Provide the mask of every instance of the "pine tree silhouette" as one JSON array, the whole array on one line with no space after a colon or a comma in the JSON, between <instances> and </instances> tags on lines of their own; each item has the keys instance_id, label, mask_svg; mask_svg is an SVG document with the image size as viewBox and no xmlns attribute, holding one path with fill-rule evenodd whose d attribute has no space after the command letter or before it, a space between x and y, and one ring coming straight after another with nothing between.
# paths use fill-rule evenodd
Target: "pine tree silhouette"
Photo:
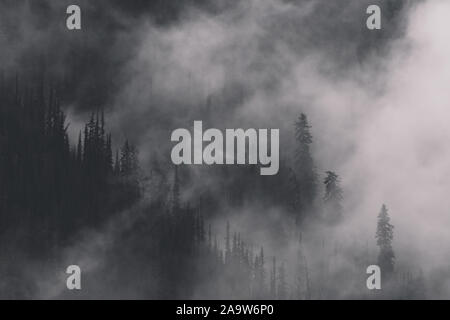
<instances>
[{"instance_id":1,"label":"pine tree silhouette","mask_svg":"<svg viewBox=\"0 0 450 320\"><path fill-rule=\"evenodd\" d=\"M296 145L295 160L295 172L296 178L295 191L297 199L296 203L296 207L298 217L297 222L301 220L312 207L314 201L316 196L317 177L311 152L312 136L310 132L310 126L306 115L302 113L295 124L295 135L297 143Z\"/></svg>"},{"instance_id":2,"label":"pine tree silhouette","mask_svg":"<svg viewBox=\"0 0 450 320\"><path fill-rule=\"evenodd\" d=\"M384 276L387 277L391 275L394 270L395 260L395 255L392 247L393 233L394 226L390 223L390 219L387 208L384 203L378 216L378 220L376 234L377 244L380 249L378 257L378 264Z\"/></svg>"}]
</instances>

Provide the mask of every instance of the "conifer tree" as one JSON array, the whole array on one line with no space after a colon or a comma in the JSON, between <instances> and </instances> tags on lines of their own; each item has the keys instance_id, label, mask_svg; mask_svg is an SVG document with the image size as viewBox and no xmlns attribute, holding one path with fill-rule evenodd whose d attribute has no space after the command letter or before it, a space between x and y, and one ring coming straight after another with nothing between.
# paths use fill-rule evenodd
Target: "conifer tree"
<instances>
[{"instance_id":1,"label":"conifer tree","mask_svg":"<svg viewBox=\"0 0 450 320\"><path fill-rule=\"evenodd\" d=\"M295 154L295 171L297 183L297 196L298 200L297 205L297 211L300 218L305 215L308 210L310 210L315 199L316 193L317 179L313 159L311 153L312 136L310 132L310 126L306 115L302 113L295 124L296 149Z\"/></svg>"},{"instance_id":2,"label":"conifer tree","mask_svg":"<svg viewBox=\"0 0 450 320\"><path fill-rule=\"evenodd\" d=\"M307 260L304 251L302 240L302 236L300 233L298 245L297 264L297 271L296 269L297 275L296 280L295 295L297 299L302 299L309 300L311 297L311 289L309 273L308 269Z\"/></svg>"},{"instance_id":3,"label":"conifer tree","mask_svg":"<svg viewBox=\"0 0 450 320\"><path fill-rule=\"evenodd\" d=\"M230 258L231 249L230 248L230 226L229 221L227 221L226 226L225 244L225 263L228 263Z\"/></svg>"},{"instance_id":4,"label":"conifer tree","mask_svg":"<svg viewBox=\"0 0 450 320\"><path fill-rule=\"evenodd\" d=\"M276 299L277 295L277 284L276 277L276 257L273 257L272 264L272 268L270 276L270 298L272 299Z\"/></svg>"},{"instance_id":5,"label":"conifer tree","mask_svg":"<svg viewBox=\"0 0 450 320\"><path fill-rule=\"evenodd\" d=\"M392 247L393 233L394 226L390 223L390 219L387 208L384 203L378 216L378 220L376 234L377 245L379 246L378 264L380 268L383 275L388 276L392 273L394 269L395 259L395 255Z\"/></svg>"},{"instance_id":6,"label":"conifer tree","mask_svg":"<svg viewBox=\"0 0 450 320\"><path fill-rule=\"evenodd\" d=\"M278 299L283 300L285 300L287 297L287 289L286 278L284 262L282 262L279 268L278 273L278 290L277 288Z\"/></svg>"},{"instance_id":7,"label":"conifer tree","mask_svg":"<svg viewBox=\"0 0 450 320\"><path fill-rule=\"evenodd\" d=\"M260 299L264 298L265 286L265 264L264 251L262 247L261 247L259 255L257 254L255 258L254 267L254 272L255 282L254 289L255 287L255 292L254 296L256 299Z\"/></svg>"},{"instance_id":8,"label":"conifer tree","mask_svg":"<svg viewBox=\"0 0 450 320\"><path fill-rule=\"evenodd\" d=\"M341 219L342 215L342 206L343 194L342 190L340 186L339 176L335 172L331 171L327 171L326 176L324 180L325 190L324 200L325 214L325 219L330 222L336 223Z\"/></svg>"}]
</instances>

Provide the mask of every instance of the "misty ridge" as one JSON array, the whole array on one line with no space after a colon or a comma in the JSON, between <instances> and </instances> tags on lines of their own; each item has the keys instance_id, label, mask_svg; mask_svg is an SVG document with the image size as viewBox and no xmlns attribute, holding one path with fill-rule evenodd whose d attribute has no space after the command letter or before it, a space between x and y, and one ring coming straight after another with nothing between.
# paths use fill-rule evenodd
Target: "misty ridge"
<instances>
[{"instance_id":1,"label":"misty ridge","mask_svg":"<svg viewBox=\"0 0 450 320\"><path fill-rule=\"evenodd\" d=\"M447 39L449 4L440 0L418 1L320 1L243 0L230 4L224 1L171 1L159 2L81 1L83 30L67 32L64 13L69 1L1 1L0 10L1 77L0 82L0 298L36 298L257 299L390 299L449 298L449 233L448 164L450 131L445 121L450 97L445 84L450 80L450 45ZM196 119L203 122L203 128L279 128L279 152L276 175L260 175L260 166L254 160L231 166L173 165L171 133L178 128L190 128ZM64 270L74 263L82 269L82 290L67 291ZM367 31L365 10L369 4L379 4L383 17L381 30ZM382 269L382 290L368 290L366 268L375 263ZM233 163L239 163L239 155L233 154Z\"/></svg>"}]
</instances>

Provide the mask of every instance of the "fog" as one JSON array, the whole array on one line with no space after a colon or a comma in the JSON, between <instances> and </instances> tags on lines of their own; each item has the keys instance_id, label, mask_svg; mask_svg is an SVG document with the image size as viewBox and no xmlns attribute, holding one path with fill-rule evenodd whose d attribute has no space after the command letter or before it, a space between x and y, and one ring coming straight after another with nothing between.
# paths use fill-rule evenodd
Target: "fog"
<instances>
[{"instance_id":1,"label":"fog","mask_svg":"<svg viewBox=\"0 0 450 320\"><path fill-rule=\"evenodd\" d=\"M344 220L337 226L310 225L305 231L305 253L312 266L318 268L325 259L339 270L328 279L333 279L340 270L357 268L348 261L352 248L367 249L368 263L376 263L375 227L377 215L383 202L387 205L394 227L394 247L397 267L425 271L430 297L445 298L450 296L449 270L450 216L450 166L450 127L447 123L450 73L450 43L448 39L450 4L445 0L399 1L395 9L390 1L313 1L249 0L227 5L222 1L214 1L208 5L196 5L186 2L170 17L161 21L150 8L121 10L116 3L104 7L96 26L111 18L113 27L103 40L99 36L61 41L65 51L73 44L87 43L87 49L108 62L97 67L99 76L83 75L72 90L78 98L66 103L71 140L76 141L79 130L95 108L105 107L109 128L120 144L126 137L137 144L143 173L151 177L151 162L157 159L170 168L170 133L177 128L191 128L194 120L203 120L208 126L218 128L280 128L280 155L289 164L294 141L294 121L303 112L308 115L314 140L312 152L321 182L327 169L335 171L340 175L344 193ZM262 207L250 201L232 213L224 199L218 211L210 217L221 241L227 220L248 242L266 247L269 257L276 254L290 266L296 253L297 238L279 207ZM87 266L87 274L105 268L104 262L115 252L108 252L117 234L132 226L138 218L127 211L110 221L98 232L80 234L80 242L67 249L67 264L76 256ZM41 48L54 45L47 33L64 37L59 25L43 27L37 37L28 35L35 22L26 19L18 24L19 43L0 35L0 43L9 49L1 52L0 56L14 66L28 56L29 48ZM193 177L182 193L183 201L195 201L201 192L207 190L220 195L223 176L213 175L208 168L194 166L189 168ZM382 30L369 31L365 27L366 7L377 2L382 6ZM62 297L57 285L45 277L37 283L44 298ZM355 286L349 285L333 297L348 297ZM141 297L142 292L128 287L124 295ZM62 59L54 68L64 73L66 60ZM149 201L156 190L149 187L144 202ZM365 269L360 269L361 281L356 287L365 285ZM342 248L341 255L328 258L336 247ZM330 244L326 250L320 250L322 241ZM49 11L60 10L59 6L49 5ZM200 287L192 298L202 297ZM264 221L254 222L263 211Z\"/></svg>"},{"instance_id":2,"label":"fog","mask_svg":"<svg viewBox=\"0 0 450 320\"><path fill-rule=\"evenodd\" d=\"M443 1L428 1L409 4L395 23L384 23L383 28L388 35L372 40L371 48L361 55L359 48L371 33L356 27L364 21L364 4L351 2L343 10L340 4L325 5L319 1L307 1L296 4L269 0L242 2L230 10L214 15L188 10L180 23L168 28L158 28L145 21L141 27L141 41L134 57L126 67L127 84L116 100L115 111L119 120L139 114L150 119L153 101L163 102L158 111L172 128L191 125L191 120L202 116L199 108L205 105L208 96L222 104L212 122L222 126L247 126L279 128L287 132L280 148L289 149L293 119L301 112L307 112L313 127L314 153L319 173L331 168L339 173L344 187L346 220L337 229L326 231L344 242L359 240L375 247L376 216L382 203L387 203L395 229L394 249L398 251L398 264L427 271L443 269L448 271L449 214L448 185L448 138L450 130L447 124L448 81L450 63L448 59L450 46L446 40L450 5ZM147 154L144 148L164 140L167 133L163 130L160 136L150 120L149 129L144 136L146 121L139 129L144 161ZM241 216L234 225L246 231L250 227ZM243 95L240 101L227 100L227 91Z\"/></svg>"}]
</instances>

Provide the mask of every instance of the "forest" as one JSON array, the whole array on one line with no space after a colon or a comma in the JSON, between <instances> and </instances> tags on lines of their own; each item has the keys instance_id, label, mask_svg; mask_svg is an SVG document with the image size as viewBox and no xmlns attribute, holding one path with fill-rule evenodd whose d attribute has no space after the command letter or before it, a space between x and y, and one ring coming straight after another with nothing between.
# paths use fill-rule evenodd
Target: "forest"
<instances>
[{"instance_id":1,"label":"forest","mask_svg":"<svg viewBox=\"0 0 450 320\"><path fill-rule=\"evenodd\" d=\"M116 142L109 132L104 110L100 108L91 113L77 141L70 141L68 133L69 125L63 108L65 97L61 84L54 80L43 69L30 76L2 73L0 80L0 262L0 298L32 298L40 296L41 285L27 268L16 267L24 263L32 268L55 274L64 267L72 248L83 238L92 247L86 234L102 233L112 220L120 227L109 244L101 265L87 272L83 285L86 289L78 293L59 290L55 297L124 298L173 299L182 298L263 299L390 298L421 298L425 293L423 273L396 268L396 256L393 249L394 227L391 223L387 206L380 204L377 225L373 228L378 250L356 242L352 248L342 247L321 237L319 229L331 230L345 220L344 196L338 173L331 171L318 173L311 150L313 142L312 128L306 114L300 112L291 132L295 139L293 153L280 160L280 172L276 176L264 177L257 176L258 164L210 169L224 181L219 193L205 192L190 199L183 195L192 178L188 166L165 166L157 161L144 171L139 162L139 150L129 141ZM282 245L290 247L289 256L270 250L239 230L239 225L225 218L219 223L217 217L223 208L221 200L228 202L225 210L236 211L256 202L260 208L275 206L282 212L279 220L289 228L277 229L283 236ZM366 288L366 266L377 263L383 272L383 289L373 293ZM269 219L262 208L257 219Z\"/></svg>"},{"instance_id":2,"label":"forest","mask_svg":"<svg viewBox=\"0 0 450 320\"><path fill-rule=\"evenodd\" d=\"M5 0L0 2L0 299L409 299L450 298L448 190L450 186L448 109L450 72L448 39L450 2L435 0L301 0L154 0L77 0L81 15L80 29L67 28L71 15L66 9L75 3L67 0ZM212 158L175 165L171 158L171 132L184 127L195 137L195 121L201 121L202 129L217 128L226 139L226 128L275 129L280 153L269 165L259 161L243 161L236 156L232 165L210 165ZM68 265L81 268L81 290L69 290L66 285ZM367 267L377 265L381 271L381 289L369 290ZM367 24L372 4L380 7L381 25L372 30ZM273 175L260 174L271 167ZM227 161L218 156L215 162Z\"/></svg>"}]
</instances>

